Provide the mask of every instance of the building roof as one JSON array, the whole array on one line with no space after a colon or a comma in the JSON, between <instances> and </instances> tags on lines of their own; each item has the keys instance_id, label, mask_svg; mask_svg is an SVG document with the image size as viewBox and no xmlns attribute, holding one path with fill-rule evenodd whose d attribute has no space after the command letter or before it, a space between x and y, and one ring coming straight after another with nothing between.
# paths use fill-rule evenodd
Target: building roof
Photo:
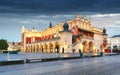
<instances>
[{"instance_id":1,"label":"building roof","mask_svg":"<svg viewBox=\"0 0 120 75\"><path fill-rule=\"evenodd\" d=\"M72 40L76 39L78 37L83 35L81 34L76 34L78 35L74 35L72 36Z\"/></svg>"},{"instance_id":2,"label":"building roof","mask_svg":"<svg viewBox=\"0 0 120 75\"><path fill-rule=\"evenodd\" d=\"M116 35L112 36L112 38L116 37L120 37L120 35Z\"/></svg>"},{"instance_id":3,"label":"building roof","mask_svg":"<svg viewBox=\"0 0 120 75\"><path fill-rule=\"evenodd\" d=\"M86 32L93 33L94 35L94 32L87 30L79 28L78 29L83 31Z\"/></svg>"}]
</instances>

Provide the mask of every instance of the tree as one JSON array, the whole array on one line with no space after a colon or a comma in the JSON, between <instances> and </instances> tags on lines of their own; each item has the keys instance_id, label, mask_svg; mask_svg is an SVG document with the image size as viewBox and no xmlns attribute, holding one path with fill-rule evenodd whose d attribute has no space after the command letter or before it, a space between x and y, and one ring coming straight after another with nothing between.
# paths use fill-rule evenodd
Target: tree
<instances>
[{"instance_id":1,"label":"tree","mask_svg":"<svg viewBox=\"0 0 120 75\"><path fill-rule=\"evenodd\" d=\"M8 46L7 40L1 39L0 40L0 50L7 50Z\"/></svg>"},{"instance_id":2,"label":"tree","mask_svg":"<svg viewBox=\"0 0 120 75\"><path fill-rule=\"evenodd\" d=\"M108 46L107 49L111 49L111 46Z\"/></svg>"},{"instance_id":3,"label":"tree","mask_svg":"<svg viewBox=\"0 0 120 75\"><path fill-rule=\"evenodd\" d=\"M117 45L115 45L114 47L113 45L113 49L118 49Z\"/></svg>"}]
</instances>

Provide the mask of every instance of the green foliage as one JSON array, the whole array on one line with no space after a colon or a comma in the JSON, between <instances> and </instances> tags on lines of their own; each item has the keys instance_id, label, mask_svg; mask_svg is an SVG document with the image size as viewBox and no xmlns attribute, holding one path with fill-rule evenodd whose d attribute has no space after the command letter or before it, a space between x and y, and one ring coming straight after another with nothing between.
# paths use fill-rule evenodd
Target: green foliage
<instances>
[{"instance_id":1,"label":"green foliage","mask_svg":"<svg viewBox=\"0 0 120 75\"><path fill-rule=\"evenodd\" d=\"M110 45L109 47L108 45L107 49L111 49Z\"/></svg>"},{"instance_id":2,"label":"green foliage","mask_svg":"<svg viewBox=\"0 0 120 75\"><path fill-rule=\"evenodd\" d=\"M118 50L118 48L116 44L114 47L113 45L113 49Z\"/></svg>"},{"instance_id":3,"label":"green foliage","mask_svg":"<svg viewBox=\"0 0 120 75\"><path fill-rule=\"evenodd\" d=\"M0 40L0 50L7 50L8 46L7 40L1 39Z\"/></svg>"}]
</instances>

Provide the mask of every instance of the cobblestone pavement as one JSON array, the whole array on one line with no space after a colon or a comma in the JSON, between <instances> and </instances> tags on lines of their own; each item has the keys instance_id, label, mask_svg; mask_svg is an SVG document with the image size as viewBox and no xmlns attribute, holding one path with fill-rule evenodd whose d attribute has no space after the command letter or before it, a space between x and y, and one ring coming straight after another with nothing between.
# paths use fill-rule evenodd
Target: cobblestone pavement
<instances>
[{"instance_id":1,"label":"cobblestone pavement","mask_svg":"<svg viewBox=\"0 0 120 75\"><path fill-rule=\"evenodd\" d=\"M120 56L118 55L114 56L106 56L102 57L90 58L77 59L71 60L62 60L51 62L34 63L29 64L15 65L4 66L0 66L0 75L120 75L120 59L119 61Z\"/></svg>"}]
</instances>

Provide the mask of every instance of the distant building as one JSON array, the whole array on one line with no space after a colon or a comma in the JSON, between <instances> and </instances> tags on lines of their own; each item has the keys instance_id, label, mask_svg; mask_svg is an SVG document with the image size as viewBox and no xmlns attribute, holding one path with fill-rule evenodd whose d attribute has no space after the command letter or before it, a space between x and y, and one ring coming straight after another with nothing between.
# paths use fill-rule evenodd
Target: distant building
<instances>
[{"instance_id":1,"label":"distant building","mask_svg":"<svg viewBox=\"0 0 120 75\"><path fill-rule=\"evenodd\" d=\"M109 38L108 39L108 45L112 47L112 49L114 45L115 46L120 47L120 35L115 35Z\"/></svg>"},{"instance_id":2,"label":"distant building","mask_svg":"<svg viewBox=\"0 0 120 75\"><path fill-rule=\"evenodd\" d=\"M54 26L53 27L51 22L50 21L50 25L47 29L40 31L35 30L34 26L33 29L29 30L27 30L23 25L22 30L22 41L21 39L22 45L22 50L25 52L36 52L53 53L57 52L60 53L71 53L73 52L78 53L80 49L83 53L87 53L91 52L94 53L100 51L104 51L107 45L107 38L106 29L100 29L91 26L91 20L86 18L86 16L85 15L80 18L80 16L78 15L76 15L75 19L70 19L66 22L61 23Z\"/></svg>"},{"instance_id":3,"label":"distant building","mask_svg":"<svg viewBox=\"0 0 120 75\"><path fill-rule=\"evenodd\" d=\"M8 51L19 50L21 50L21 43L19 42L8 42L8 47L9 45L8 50Z\"/></svg>"}]
</instances>

